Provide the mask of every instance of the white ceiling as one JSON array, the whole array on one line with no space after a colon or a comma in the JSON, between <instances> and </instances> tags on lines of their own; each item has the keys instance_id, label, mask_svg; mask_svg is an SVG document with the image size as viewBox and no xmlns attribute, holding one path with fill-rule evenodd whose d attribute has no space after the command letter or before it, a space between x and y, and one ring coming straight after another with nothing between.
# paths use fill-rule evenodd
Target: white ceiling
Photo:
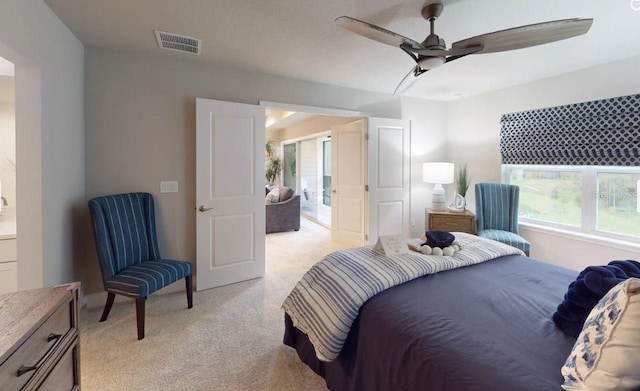
<instances>
[{"instance_id":1,"label":"white ceiling","mask_svg":"<svg viewBox=\"0 0 640 391\"><path fill-rule=\"evenodd\" d=\"M335 17L346 15L367 21L419 41L428 35L428 24L420 15L424 0L168 0L44 0L55 13L86 46L153 52L168 56L186 56L194 60L336 85L391 94L398 83L414 65L413 60L399 49L367 39L336 26ZM630 57L640 56L640 9L640 0L444 0L445 10L436 23L436 33L449 44L469 37L516 26L573 17L595 18L589 34L559 42L510 52L468 56L427 73L404 95L445 101L473 95ZM153 29L202 38L203 54L199 56L169 52L158 48Z\"/></svg>"}]
</instances>

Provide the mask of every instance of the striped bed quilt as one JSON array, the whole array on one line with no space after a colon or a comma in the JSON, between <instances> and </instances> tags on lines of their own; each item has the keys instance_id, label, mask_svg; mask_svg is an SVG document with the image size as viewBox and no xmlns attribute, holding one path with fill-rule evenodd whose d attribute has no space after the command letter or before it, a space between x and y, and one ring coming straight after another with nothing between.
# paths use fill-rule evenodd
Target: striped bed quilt
<instances>
[{"instance_id":1,"label":"striped bed quilt","mask_svg":"<svg viewBox=\"0 0 640 391\"><path fill-rule=\"evenodd\" d=\"M426 275L480 263L506 255L523 254L520 250L502 243L464 233L455 232L455 243L461 248L451 256L425 255L416 251L411 251L407 254L388 257L373 250L373 245L337 251L329 254L307 271L283 303L282 307L291 318L295 327L306 334L313 345L318 359L322 361L330 362L337 358L361 306L371 297L389 288ZM422 239L408 239L407 244L413 249L421 247Z\"/></svg>"}]
</instances>

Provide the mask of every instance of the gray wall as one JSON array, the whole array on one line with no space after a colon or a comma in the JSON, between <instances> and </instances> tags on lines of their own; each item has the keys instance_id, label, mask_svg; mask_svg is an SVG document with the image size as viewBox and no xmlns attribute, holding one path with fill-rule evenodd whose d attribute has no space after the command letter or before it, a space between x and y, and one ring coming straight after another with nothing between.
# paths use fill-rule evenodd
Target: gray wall
<instances>
[{"instance_id":1,"label":"gray wall","mask_svg":"<svg viewBox=\"0 0 640 391\"><path fill-rule=\"evenodd\" d=\"M445 123L439 120L446 117L446 104L412 99L401 99L385 94L373 93L297 80L218 67L196 61L192 58L168 54L141 54L115 50L87 48L85 64L86 80L86 151L86 191L88 197L128 191L148 191L156 196L160 249L163 256L195 262L195 97L253 104L265 101L367 112L379 117L400 118L407 115L417 119L412 129L412 137L418 140L445 139ZM86 289L89 293L102 291L100 274L94 249L88 248L83 258L87 272ZM180 193L159 194L160 180L179 180ZM411 207L423 214L425 199L419 199ZM427 150L420 149L419 159L427 158ZM418 220L417 232L422 231L424 223ZM420 180L416 188L425 187ZM440 148L442 155L447 152Z\"/></svg>"},{"instance_id":2,"label":"gray wall","mask_svg":"<svg viewBox=\"0 0 640 391\"><path fill-rule=\"evenodd\" d=\"M84 202L84 47L41 0L5 0L0 3L0 55L16 65L16 141L18 217L18 288L25 289L62 283L82 278L82 271L76 262L81 244L75 241L75 232L81 225L82 215L80 211Z\"/></svg>"},{"instance_id":3,"label":"gray wall","mask_svg":"<svg viewBox=\"0 0 640 391\"><path fill-rule=\"evenodd\" d=\"M501 159L499 145L500 117L506 113L594 100L640 93L640 79L637 74L640 67L640 57L598 66L555 77L453 102L449 105L448 128L448 157L455 162L468 162L472 181L470 191L467 196L470 208L474 210L475 198L474 184L480 182L499 182L501 178ZM614 259L637 259L640 252L640 246L603 239L559 232L547 229L524 228L520 232L532 242L531 256L580 270L589 265L605 264Z\"/></svg>"}]
</instances>

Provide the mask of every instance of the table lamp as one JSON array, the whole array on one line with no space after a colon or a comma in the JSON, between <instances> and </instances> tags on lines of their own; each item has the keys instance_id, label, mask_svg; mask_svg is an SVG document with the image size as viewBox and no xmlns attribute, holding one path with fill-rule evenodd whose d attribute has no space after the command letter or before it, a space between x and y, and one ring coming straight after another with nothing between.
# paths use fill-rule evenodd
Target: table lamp
<instances>
[{"instance_id":1,"label":"table lamp","mask_svg":"<svg viewBox=\"0 0 640 391\"><path fill-rule=\"evenodd\" d=\"M435 211L447 211L445 189L441 186L444 184L449 184L454 182L454 163L438 162L429 162L427 163L423 163L423 182L435 184L432 194L432 205L431 209Z\"/></svg>"}]
</instances>

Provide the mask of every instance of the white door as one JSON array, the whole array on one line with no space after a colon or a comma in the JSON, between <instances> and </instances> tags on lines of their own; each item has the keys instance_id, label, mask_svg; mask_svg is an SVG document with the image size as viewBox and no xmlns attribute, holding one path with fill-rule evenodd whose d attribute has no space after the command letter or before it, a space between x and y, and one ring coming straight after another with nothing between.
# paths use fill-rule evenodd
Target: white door
<instances>
[{"instance_id":1,"label":"white door","mask_svg":"<svg viewBox=\"0 0 640 391\"><path fill-rule=\"evenodd\" d=\"M265 270L265 192L264 188L265 160L265 114L264 107L197 98L196 103L196 219L197 229L196 290L202 290L264 276Z\"/></svg>"},{"instance_id":2,"label":"white door","mask_svg":"<svg viewBox=\"0 0 640 391\"><path fill-rule=\"evenodd\" d=\"M368 150L369 160L369 238L369 243L376 243L378 236L385 235L402 235L406 237L410 237L410 132L409 121L378 118L369 118L368 126L369 142Z\"/></svg>"},{"instance_id":3,"label":"white door","mask_svg":"<svg viewBox=\"0 0 640 391\"><path fill-rule=\"evenodd\" d=\"M332 192L331 197L332 239L345 244L359 247L365 243L366 203L365 187L367 178L367 165L364 120L362 119L350 123L331 127L331 165L331 172Z\"/></svg>"}]
</instances>

